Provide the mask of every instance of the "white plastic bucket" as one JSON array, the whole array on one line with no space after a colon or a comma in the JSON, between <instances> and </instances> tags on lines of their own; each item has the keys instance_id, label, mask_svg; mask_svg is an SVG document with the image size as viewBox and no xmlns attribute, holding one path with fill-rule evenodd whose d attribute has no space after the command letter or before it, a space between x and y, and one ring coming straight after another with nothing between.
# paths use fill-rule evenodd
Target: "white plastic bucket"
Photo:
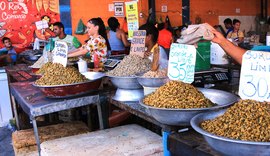
<instances>
[{"instance_id":1,"label":"white plastic bucket","mask_svg":"<svg viewBox=\"0 0 270 156\"><path fill-rule=\"evenodd\" d=\"M266 46L270 46L270 32L268 32L266 38Z\"/></svg>"},{"instance_id":2,"label":"white plastic bucket","mask_svg":"<svg viewBox=\"0 0 270 156\"><path fill-rule=\"evenodd\" d=\"M227 55L221 47L216 43L214 43L212 42L210 49L210 63L216 65L220 65L229 64L229 60Z\"/></svg>"}]
</instances>

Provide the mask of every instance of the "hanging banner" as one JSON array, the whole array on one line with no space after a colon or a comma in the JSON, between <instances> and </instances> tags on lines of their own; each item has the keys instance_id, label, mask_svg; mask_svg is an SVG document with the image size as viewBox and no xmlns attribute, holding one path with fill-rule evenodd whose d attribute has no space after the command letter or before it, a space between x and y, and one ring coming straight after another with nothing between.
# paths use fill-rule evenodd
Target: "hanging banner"
<instances>
[{"instance_id":1,"label":"hanging banner","mask_svg":"<svg viewBox=\"0 0 270 156\"><path fill-rule=\"evenodd\" d=\"M138 6L137 1L132 1L130 2L125 2L126 8L126 15L128 27L128 39L131 39L133 36L133 32L134 30L138 30L139 26L138 11Z\"/></svg>"}]
</instances>

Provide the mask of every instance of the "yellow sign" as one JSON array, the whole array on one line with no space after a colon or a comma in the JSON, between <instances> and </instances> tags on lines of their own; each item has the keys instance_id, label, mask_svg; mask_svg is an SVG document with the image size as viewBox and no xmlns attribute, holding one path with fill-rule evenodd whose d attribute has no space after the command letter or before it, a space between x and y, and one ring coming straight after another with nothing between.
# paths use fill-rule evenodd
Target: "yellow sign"
<instances>
[{"instance_id":1,"label":"yellow sign","mask_svg":"<svg viewBox=\"0 0 270 156\"><path fill-rule=\"evenodd\" d=\"M130 40L133 36L133 32L134 30L138 30L139 26L138 11L138 6L137 1L131 1L129 2L125 2L126 8L126 15L128 27L128 37Z\"/></svg>"}]
</instances>

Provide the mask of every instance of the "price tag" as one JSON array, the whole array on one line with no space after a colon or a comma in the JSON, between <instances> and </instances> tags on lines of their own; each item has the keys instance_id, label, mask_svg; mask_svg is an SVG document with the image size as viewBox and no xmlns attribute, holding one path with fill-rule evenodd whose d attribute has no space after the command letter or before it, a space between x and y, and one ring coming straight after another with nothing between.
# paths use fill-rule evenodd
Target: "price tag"
<instances>
[{"instance_id":1,"label":"price tag","mask_svg":"<svg viewBox=\"0 0 270 156\"><path fill-rule=\"evenodd\" d=\"M171 46L170 51L169 61L168 68L168 77L172 80L179 80L186 83L192 83L194 80L195 67L196 53L196 49L193 45L189 45L173 43Z\"/></svg>"},{"instance_id":2,"label":"price tag","mask_svg":"<svg viewBox=\"0 0 270 156\"><path fill-rule=\"evenodd\" d=\"M53 54L53 63L59 63L63 65L65 68L67 64L67 57L68 51L68 47L66 42L58 41L55 42L55 47L53 51L54 51Z\"/></svg>"},{"instance_id":3,"label":"price tag","mask_svg":"<svg viewBox=\"0 0 270 156\"><path fill-rule=\"evenodd\" d=\"M142 57L144 57L145 48L145 44L146 32L145 30L137 30L135 31L134 31L132 40L131 41L130 54L134 54L138 55Z\"/></svg>"},{"instance_id":4,"label":"price tag","mask_svg":"<svg viewBox=\"0 0 270 156\"><path fill-rule=\"evenodd\" d=\"M268 52L256 51L247 51L243 56L241 71L240 79L239 94L242 99L251 99L259 101L270 101L270 53Z\"/></svg>"}]
</instances>

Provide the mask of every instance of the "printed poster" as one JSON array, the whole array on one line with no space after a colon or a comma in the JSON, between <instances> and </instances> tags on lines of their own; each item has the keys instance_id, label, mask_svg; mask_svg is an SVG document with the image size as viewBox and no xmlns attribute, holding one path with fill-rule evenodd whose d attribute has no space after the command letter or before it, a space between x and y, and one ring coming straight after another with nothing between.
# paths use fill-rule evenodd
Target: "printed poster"
<instances>
[{"instance_id":1,"label":"printed poster","mask_svg":"<svg viewBox=\"0 0 270 156\"><path fill-rule=\"evenodd\" d=\"M128 27L128 39L131 39L133 36L133 32L134 30L138 30L139 26L138 10L138 6L137 1L132 1L130 2L125 2L126 8L126 15Z\"/></svg>"},{"instance_id":2,"label":"printed poster","mask_svg":"<svg viewBox=\"0 0 270 156\"><path fill-rule=\"evenodd\" d=\"M59 0L52 0L48 1L42 0L0 0L0 38L6 37L10 38L14 46L18 48L24 48L29 46L34 40L36 38L43 40L50 37L54 35L51 29L54 22L60 21L59 6ZM37 21L43 21L47 23L49 27L44 31L37 29L36 24ZM0 43L0 47L4 47L1 41Z\"/></svg>"},{"instance_id":3,"label":"printed poster","mask_svg":"<svg viewBox=\"0 0 270 156\"><path fill-rule=\"evenodd\" d=\"M122 2L115 2L114 4L114 8L115 16L118 17L124 17L124 3Z\"/></svg>"}]
</instances>

